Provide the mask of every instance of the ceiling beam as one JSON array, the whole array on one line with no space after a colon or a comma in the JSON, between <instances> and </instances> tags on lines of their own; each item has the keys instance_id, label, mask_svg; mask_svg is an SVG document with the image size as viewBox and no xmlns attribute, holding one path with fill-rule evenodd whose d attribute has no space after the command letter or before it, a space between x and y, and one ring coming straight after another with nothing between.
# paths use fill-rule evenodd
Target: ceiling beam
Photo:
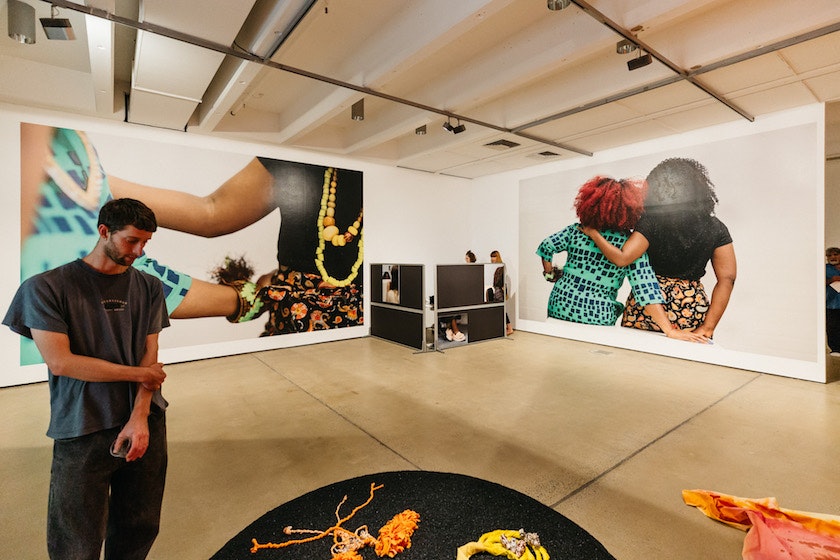
<instances>
[{"instance_id":1,"label":"ceiling beam","mask_svg":"<svg viewBox=\"0 0 840 560\"><path fill-rule=\"evenodd\" d=\"M641 40L629 30L625 29L589 4L584 0L571 0L590 16L609 28L615 33L637 45L642 50L648 53L654 58L682 78L751 122L756 118L720 94L696 79L695 75L682 68Z\"/></svg>"},{"instance_id":2,"label":"ceiling beam","mask_svg":"<svg viewBox=\"0 0 840 560\"><path fill-rule=\"evenodd\" d=\"M726 67L789 47L840 31L840 21L827 26L730 57L683 73L679 73L670 78L628 90L564 111L518 126L514 130L518 132L611 103L697 76L715 70ZM637 44L641 44L635 37L629 34L623 36ZM751 123L754 118L750 118Z\"/></svg>"},{"instance_id":3,"label":"ceiling beam","mask_svg":"<svg viewBox=\"0 0 840 560\"><path fill-rule=\"evenodd\" d=\"M108 11L78 4L68 0L41 0L51 5L86 14L150 33L193 45L243 60L290 73L393 102L479 126L525 138L560 149L587 156L593 156L592 152L548 139L527 135L519 131L442 109L374 90L370 88L346 82L305 70L268 60L257 55L147 22L142 22L122 17Z\"/></svg>"},{"instance_id":4,"label":"ceiling beam","mask_svg":"<svg viewBox=\"0 0 840 560\"><path fill-rule=\"evenodd\" d=\"M695 76L751 59L818 38L833 33L840 31L840 21L827 26L802 34L757 48L747 52L727 58L711 64L705 65L701 67L690 71L688 76Z\"/></svg>"}]
</instances>

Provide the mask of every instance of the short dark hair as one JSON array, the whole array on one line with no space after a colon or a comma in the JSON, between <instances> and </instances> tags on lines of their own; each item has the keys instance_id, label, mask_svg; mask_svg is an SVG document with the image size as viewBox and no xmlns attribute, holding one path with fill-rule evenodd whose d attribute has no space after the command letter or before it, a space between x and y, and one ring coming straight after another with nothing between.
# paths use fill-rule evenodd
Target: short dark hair
<instances>
[{"instance_id":1,"label":"short dark hair","mask_svg":"<svg viewBox=\"0 0 840 560\"><path fill-rule=\"evenodd\" d=\"M100 209L98 221L98 225L105 225L112 232L120 231L129 225L143 231L154 232L157 228L157 222L154 212L143 203L137 200L129 198L111 199Z\"/></svg>"}]
</instances>

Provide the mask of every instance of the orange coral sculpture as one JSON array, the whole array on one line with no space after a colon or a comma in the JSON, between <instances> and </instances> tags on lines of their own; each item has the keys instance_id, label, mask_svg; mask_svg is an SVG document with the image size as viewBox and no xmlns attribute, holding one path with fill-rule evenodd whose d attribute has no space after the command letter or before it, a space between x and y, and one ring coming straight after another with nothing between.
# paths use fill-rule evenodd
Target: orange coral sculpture
<instances>
[{"instance_id":1,"label":"orange coral sculpture","mask_svg":"<svg viewBox=\"0 0 840 560\"><path fill-rule=\"evenodd\" d=\"M392 558L397 554L411 547L411 537L419 522L419 514L411 510L406 510L395 516L384 526L379 530L379 537L376 542L375 549L376 554L380 557L387 556Z\"/></svg>"},{"instance_id":2,"label":"orange coral sculpture","mask_svg":"<svg viewBox=\"0 0 840 560\"><path fill-rule=\"evenodd\" d=\"M335 511L337 523L324 531L302 529L284 528L284 534L309 533L313 536L277 543L258 543L257 539L252 539L251 554L255 553L262 549L276 549L318 540L331 534L333 538L333 544L331 548L332 560L364 560L358 551L367 546L372 546L379 557L387 556L392 558L411 546L411 537L420 520L419 514L411 510L406 510L395 516L380 529L378 538L374 539L368 531L366 526L361 526L354 532L349 531L341 526L372 501L375 491L384 487L371 482L370 495L366 501L352 510L350 514L343 518L339 517L339 510L346 500L347 496L342 499Z\"/></svg>"}]
</instances>

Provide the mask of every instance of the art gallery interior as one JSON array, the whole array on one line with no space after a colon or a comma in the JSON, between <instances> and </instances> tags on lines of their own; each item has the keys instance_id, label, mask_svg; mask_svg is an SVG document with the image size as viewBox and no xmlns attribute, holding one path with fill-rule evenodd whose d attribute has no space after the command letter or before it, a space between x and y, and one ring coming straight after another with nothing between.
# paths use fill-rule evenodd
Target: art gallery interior
<instances>
[{"instance_id":1,"label":"art gallery interior","mask_svg":"<svg viewBox=\"0 0 840 560\"><path fill-rule=\"evenodd\" d=\"M840 5L831 0L813 0L806 9L780 0L559 1L531 0L250 0L245 2L168 0L0 1L0 182L0 211L7 226L0 294L7 304L20 283L22 122L86 131L107 171L130 181L206 195L254 156L360 171L364 187L364 326L261 337L264 320L232 325L222 317L176 320L161 336L161 359L166 365L170 464L160 535L149 558L209 558L253 521L284 502L340 480L390 471L439 471L473 476L523 492L582 526L616 558L738 558L745 533L707 518L683 502L681 490L704 489L751 498L776 497L784 508L840 516L836 466L840 460L840 358L831 355L825 341L825 247L840 244ZM713 344L702 346L630 329L574 324L544 317L549 289L535 251L541 239L575 221L573 199L580 184L596 174L642 178L659 160L683 156L704 162L718 192L717 215L730 227L738 260L738 280ZM467 344L417 349L379 337L373 319L397 308L373 291L372 266L408 265L424 271L419 287L424 330L433 325L437 266L463 265L467 249L488 267L492 250L501 252L511 286L504 309L516 330ZM1 547L20 559L46 558L45 525L51 442L44 434L50 411L45 366L20 366L18 335L0 329L0 405ZM276 267L278 211L240 232L209 238L160 229L148 250L201 279L226 255L246 253L261 272ZM702 281L715 286L711 268Z\"/></svg>"}]
</instances>

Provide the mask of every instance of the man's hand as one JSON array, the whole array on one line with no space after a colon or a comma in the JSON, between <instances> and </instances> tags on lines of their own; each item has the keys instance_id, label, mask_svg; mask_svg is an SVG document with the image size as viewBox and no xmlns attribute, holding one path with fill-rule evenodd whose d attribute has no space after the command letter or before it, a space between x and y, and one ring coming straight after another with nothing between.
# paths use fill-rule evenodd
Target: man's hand
<instances>
[{"instance_id":1,"label":"man's hand","mask_svg":"<svg viewBox=\"0 0 840 560\"><path fill-rule=\"evenodd\" d=\"M126 461L131 462L141 458L147 450L149 445L149 435L148 422L147 418L142 418L136 414L132 414L130 420L120 432L115 442L114 447L119 448L123 441L127 439L130 441L130 445L129 450L125 458Z\"/></svg>"},{"instance_id":2,"label":"man's hand","mask_svg":"<svg viewBox=\"0 0 840 560\"><path fill-rule=\"evenodd\" d=\"M166 374L163 369L163 363L158 362L149 366L142 367L144 371L139 381L146 389L153 392L159 390L166 377Z\"/></svg>"}]
</instances>

